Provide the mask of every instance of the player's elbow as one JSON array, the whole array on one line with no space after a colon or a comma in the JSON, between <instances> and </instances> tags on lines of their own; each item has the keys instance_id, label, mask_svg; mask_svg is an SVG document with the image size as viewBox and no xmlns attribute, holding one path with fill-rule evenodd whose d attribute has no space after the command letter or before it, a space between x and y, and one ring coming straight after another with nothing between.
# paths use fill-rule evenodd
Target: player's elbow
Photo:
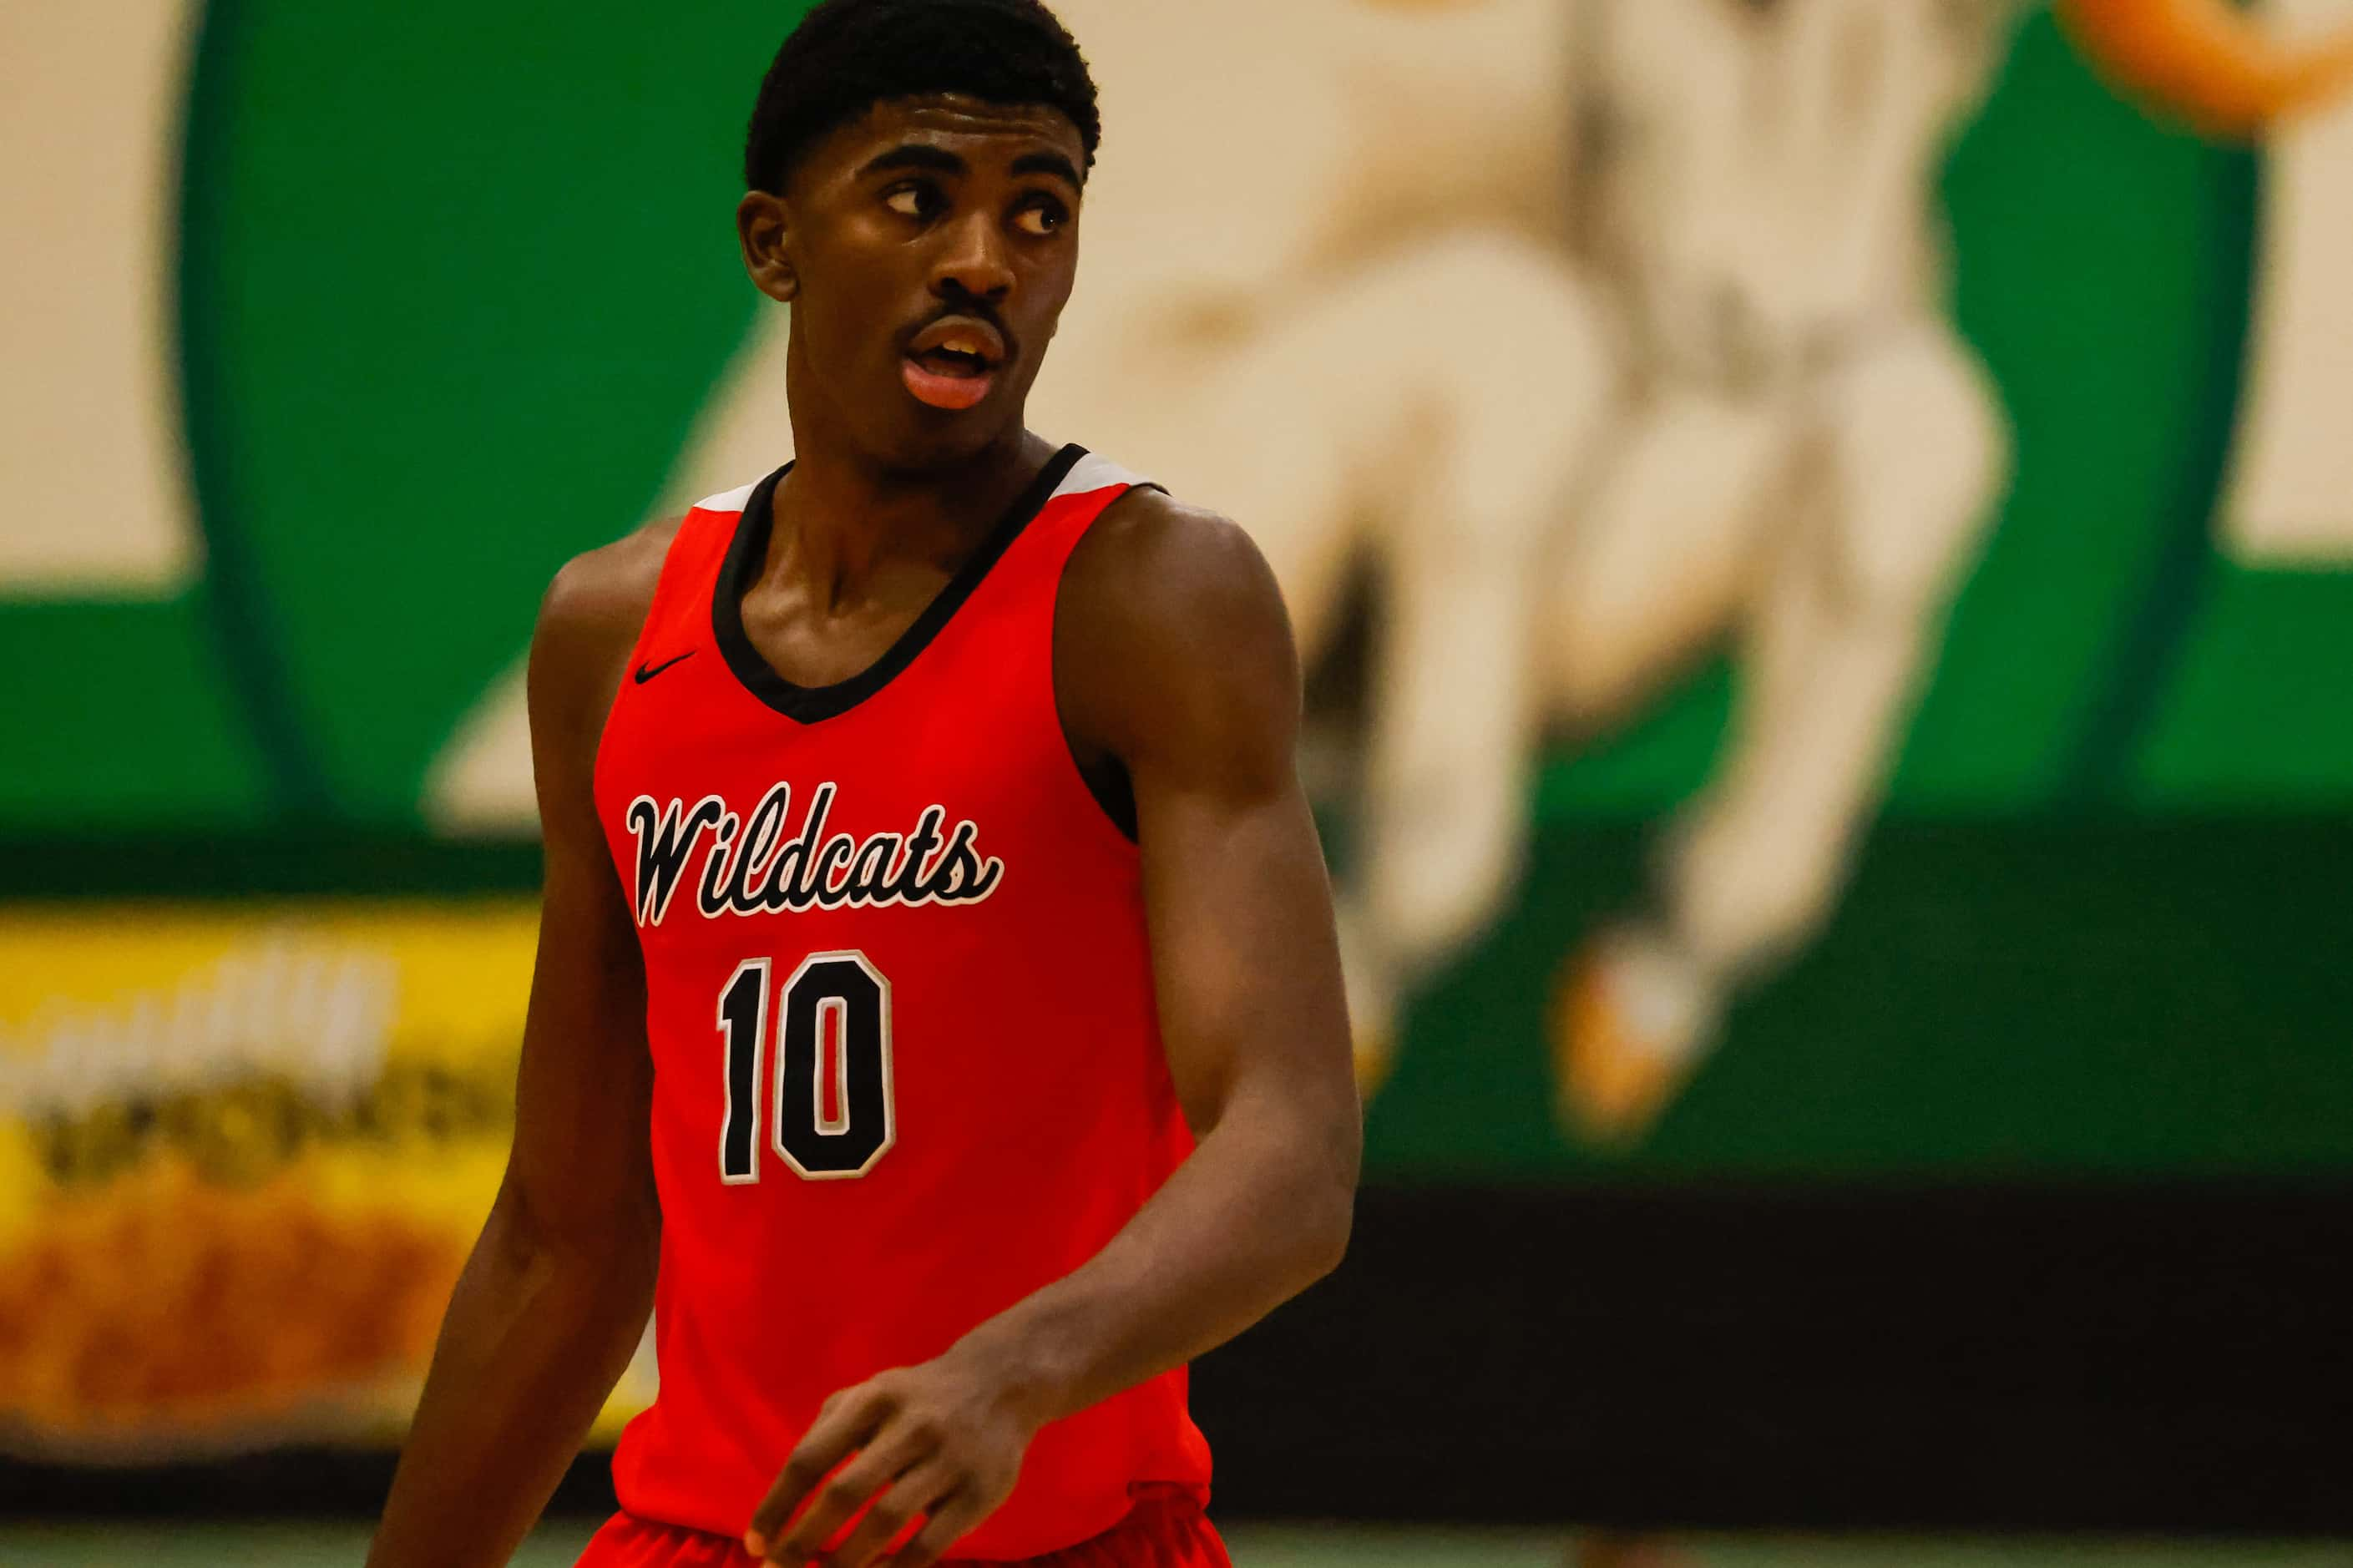
<instances>
[{"instance_id":1,"label":"player's elbow","mask_svg":"<svg viewBox=\"0 0 2353 1568\"><path fill-rule=\"evenodd\" d=\"M1345 1258L1353 1231L1355 1191L1352 1183L1335 1185L1320 1206L1319 1215L1304 1247L1309 1272L1308 1282L1312 1284L1335 1271Z\"/></svg>"},{"instance_id":2,"label":"player's elbow","mask_svg":"<svg viewBox=\"0 0 2353 1568\"><path fill-rule=\"evenodd\" d=\"M1344 1260L1353 1231L1356 1174L1356 1142L1351 1137L1345 1149L1332 1148L1302 1175L1289 1211L1294 1217L1294 1241L1302 1276L1301 1289L1334 1272Z\"/></svg>"},{"instance_id":3,"label":"player's elbow","mask_svg":"<svg viewBox=\"0 0 2353 1568\"><path fill-rule=\"evenodd\" d=\"M528 1185L509 1175L495 1202L489 1228L503 1261L512 1271L549 1280L623 1288L651 1279L660 1249L659 1211L649 1193L644 1197L616 1188L607 1202L591 1205L573 1199L557 1205L537 1200Z\"/></svg>"}]
</instances>

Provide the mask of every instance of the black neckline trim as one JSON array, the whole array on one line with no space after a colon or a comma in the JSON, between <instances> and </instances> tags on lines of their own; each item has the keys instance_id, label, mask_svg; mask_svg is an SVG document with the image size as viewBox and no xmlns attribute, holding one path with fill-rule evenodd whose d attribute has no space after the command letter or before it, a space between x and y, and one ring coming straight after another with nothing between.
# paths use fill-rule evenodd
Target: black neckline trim
<instances>
[{"instance_id":1,"label":"black neckline trim","mask_svg":"<svg viewBox=\"0 0 2353 1568\"><path fill-rule=\"evenodd\" d=\"M933 641L1050 499L1087 451L1075 444L1062 448L1023 490L974 552L900 637L869 668L839 683L808 688L787 680L772 668L751 643L742 617L742 598L765 563L774 525L774 494L792 463L762 479L747 499L714 586L712 617L718 647L737 679L765 704L797 722L810 723L839 716L881 691Z\"/></svg>"}]
</instances>

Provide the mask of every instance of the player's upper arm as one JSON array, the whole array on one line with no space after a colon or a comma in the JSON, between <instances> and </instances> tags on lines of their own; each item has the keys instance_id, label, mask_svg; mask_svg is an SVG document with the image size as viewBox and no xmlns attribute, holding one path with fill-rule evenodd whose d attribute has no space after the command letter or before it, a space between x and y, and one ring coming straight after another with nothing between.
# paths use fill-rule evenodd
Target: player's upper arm
<instances>
[{"instance_id":1,"label":"player's upper arm","mask_svg":"<svg viewBox=\"0 0 2353 1568\"><path fill-rule=\"evenodd\" d=\"M544 877L539 942L518 1079L516 1131L506 1194L542 1239L575 1245L610 1246L652 1216L648 1128L651 1075L644 1028L644 977L632 921L597 817L593 794L595 763L604 722L644 617L670 530L649 529L575 560L559 573L543 602L531 649L527 684L535 782L544 843Z\"/></svg>"},{"instance_id":2,"label":"player's upper arm","mask_svg":"<svg viewBox=\"0 0 2353 1568\"><path fill-rule=\"evenodd\" d=\"M1148 490L1124 497L1093 526L1072 556L1057 616L1057 692L1075 746L1105 750L1124 763L1133 784L1162 1030L1179 1095L1197 1131L1207 1131L1242 1101L1283 1119L1354 1174L1358 1115L1326 870L1293 757L1301 704L1299 663L1279 592L1263 557L1237 525Z\"/></svg>"},{"instance_id":3,"label":"player's upper arm","mask_svg":"<svg viewBox=\"0 0 2353 1568\"><path fill-rule=\"evenodd\" d=\"M1157 491L1138 489L1123 498L1082 540L1066 576L1058 619L1058 681L1067 721L1075 734L1112 751L1133 771L1148 771L1161 783L1230 796L1286 795L1296 787L1293 756L1300 707L1300 673L1286 613L1270 568L1242 529L1213 513L1182 506Z\"/></svg>"},{"instance_id":4,"label":"player's upper arm","mask_svg":"<svg viewBox=\"0 0 2353 1568\"><path fill-rule=\"evenodd\" d=\"M550 849L596 827L592 793L593 771L603 724L650 604L663 555L677 525L651 524L611 544L574 558L558 572L543 598L531 646L527 674L527 700L538 802Z\"/></svg>"}]
</instances>

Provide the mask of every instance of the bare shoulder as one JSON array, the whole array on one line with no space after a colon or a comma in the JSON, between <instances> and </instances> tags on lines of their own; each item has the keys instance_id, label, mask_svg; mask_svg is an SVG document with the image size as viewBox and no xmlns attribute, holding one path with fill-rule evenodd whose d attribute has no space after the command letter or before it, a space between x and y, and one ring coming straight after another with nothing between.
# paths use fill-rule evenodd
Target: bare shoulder
<instances>
[{"instance_id":1,"label":"bare shoulder","mask_svg":"<svg viewBox=\"0 0 2353 1568\"><path fill-rule=\"evenodd\" d=\"M1073 553L1064 580L1064 595L1146 635L1172 633L1208 637L1233 631L1278 632L1288 640L1288 623L1271 570L1242 526L1217 512L1180 502L1159 489L1137 488L1119 498L1090 529Z\"/></svg>"},{"instance_id":2,"label":"bare shoulder","mask_svg":"<svg viewBox=\"0 0 2353 1568\"><path fill-rule=\"evenodd\" d=\"M542 602L538 633L543 637L596 639L625 627L632 643L650 605L667 552L683 520L675 518L649 523L614 542L575 556L556 573Z\"/></svg>"},{"instance_id":3,"label":"bare shoulder","mask_svg":"<svg viewBox=\"0 0 2353 1568\"><path fill-rule=\"evenodd\" d=\"M1071 729L1134 764L1156 752L1281 750L1286 759L1299 712L1299 668L1287 615L1271 567L1242 526L1215 512L1184 504L1157 490L1138 489L1116 500L1082 537L1066 569L1057 612L1057 683Z\"/></svg>"},{"instance_id":4,"label":"bare shoulder","mask_svg":"<svg viewBox=\"0 0 2353 1568\"><path fill-rule=\"evenodd\" d=\"M530 694L534 721L571 731L607 707L649 612L667 553L683 518L649 522L618 540L575 557L556 573L543 599L533 640L530 671Z\"/></svg>"}]
</instances>

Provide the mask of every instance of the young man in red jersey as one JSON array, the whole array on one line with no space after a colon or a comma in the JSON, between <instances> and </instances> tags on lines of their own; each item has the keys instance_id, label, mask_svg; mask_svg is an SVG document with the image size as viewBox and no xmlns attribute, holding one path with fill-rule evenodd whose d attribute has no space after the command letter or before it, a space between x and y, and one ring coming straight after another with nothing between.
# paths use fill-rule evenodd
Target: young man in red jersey
<instances>
[{"instance_id":1,"label":"young man in red jersey","mask_svg":"<svg viewBox=\"0 0 2353 1568\"><path fill-rule=\"evenodd\" d=\"M738 234L753 281L792 310L788 379L795 464L565 566L543 604L529 669L546 896L507 1178L455 1295L370 1563L384 1568L504 1563L538 1513L654 1310L662 1386L615 1457L622 1510L583 1560L607 1567L965 1560L1185 1568L1226 1562L1205 1519L1208 1452L1186 1414L1184 1367L1335 1266L1348 1233L1360 1133L1324 870L1292 760L1299 671L1276 585L1241 531L1025 428L1023 405L1075 278L1081 199L1099 134L1092 85L1071 37L1036 0L828 0L783 46L753 116Z\"/></svg>"}]
</instances>

